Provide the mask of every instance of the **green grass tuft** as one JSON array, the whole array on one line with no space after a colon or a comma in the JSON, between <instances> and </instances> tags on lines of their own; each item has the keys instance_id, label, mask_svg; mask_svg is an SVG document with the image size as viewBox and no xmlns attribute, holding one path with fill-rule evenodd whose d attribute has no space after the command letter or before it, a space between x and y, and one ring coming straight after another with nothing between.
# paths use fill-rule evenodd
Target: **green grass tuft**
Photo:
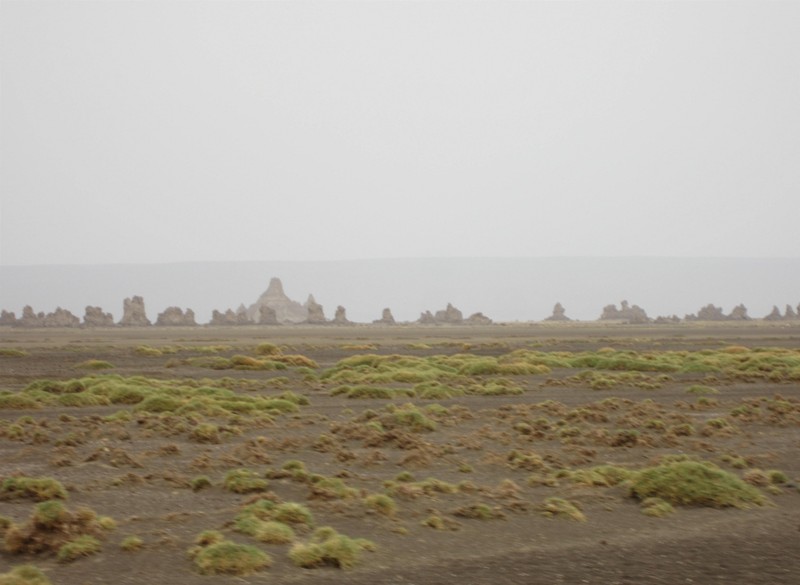
<instances>
[{"instance_id":1,"label":"green grass tuft","mask_svg":"<svg viewBox=\"0 0 800 585\"><path fill-rule=\"evenodd\" d=\"M631 495L640 499L658 497L674 505L703 506L718 508L729 507L745 508L751 505L762 505L766 503L765 497L756 489L732 474L721 469L710 463L703 463L695 461L679 461L641 470L633 477L630 489Z\"/></svg>"}]
</instances>

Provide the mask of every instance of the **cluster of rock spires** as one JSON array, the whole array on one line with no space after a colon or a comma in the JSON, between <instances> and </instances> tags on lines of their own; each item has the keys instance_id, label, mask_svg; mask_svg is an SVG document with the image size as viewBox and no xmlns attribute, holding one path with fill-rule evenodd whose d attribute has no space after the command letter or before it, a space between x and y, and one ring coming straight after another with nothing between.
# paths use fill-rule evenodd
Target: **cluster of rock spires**
<instances>
[{"instance_id":1,"label":"cluster of rock spires","mask_svg":"<svg viewBox=\"0 0 800 585\"><path fill-rule=\"evenodd\" d=\"M304 304L288 298L279 278L272 278L266 291L249 307L241 305L235 310L213 310L209 326L277 325L286 324L331 325L354 325L347 317L345 308L339 304L332 319L326 319L323 308L310 293ZM144 327L153 325L146 315L144 300L140 295L123 300L123 317L116 324L112 315L95 306L86 306L83 322L69 311L59 307L52 313L35 312L31 306L25 306L21 317L17 318L15 313L4 310L0 311L0 325L30 328L69 327ZM614 304L605 305L598 320L640 324L650 323L661 324L678 323L682 321L751 321L746 306L739 304L727 315L722 309L711 304L704 306L695 314L685 315L683 319L675 315L651 319L643 308L623 300L619 308ZM414 323L424 325L488 325L494 322L480 311L465 318L460 310L449 302L444 309L434 312L424 311ZM176 327L197 326L194 311L172 306L157 315L155 326ZM764 317L764 321L800 321L800 304L795 308L787 304L783 314L776 305L770 314ZM551 315L543 321L558 322L571 321L561 303L556 303ZM389 308L384 308L380 319L373 320L372 324L391 326L397 324Z\"/></svg>"}]
</instances>

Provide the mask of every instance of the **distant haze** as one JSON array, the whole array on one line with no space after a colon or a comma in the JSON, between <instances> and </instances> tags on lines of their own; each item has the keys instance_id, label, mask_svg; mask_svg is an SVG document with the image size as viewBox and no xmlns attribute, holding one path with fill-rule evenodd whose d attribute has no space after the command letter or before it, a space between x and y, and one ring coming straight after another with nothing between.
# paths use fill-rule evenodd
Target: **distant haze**
<instances>
[{"instance_id":1,"label":"distant haze","mask_svg":"<svg viewBox=\"0 0 800 585\"><path fill-rule=\"evenodd\" d=\"M390 306L397 320L415 321L422 311L443 309L449 301L467 315L480 311L496 321L537 321L549 316L556 301L563 303L569 317L584 320L597 319L605 305L625 300L643 307L650 316L693 313L710 302L729 312L736 305L744 302L753 317L764 317L776 303L782 311L788 302L795 308L800 301L800 259L602 258L498 258L494 259L399 259L317 262L186 263L155 265L55 266L0 267L0 308L15 311L19 317L23 306L30 303L36 311L50 312L60 305L82 318L86 305L99 305L120 321L124 297L143 295L150 320L155 321L157 313L172 305L195 310L199 324L209 321L212 309L224 310L254 303L274 276L281 278L287 296L304 303L310 292L324 306L327 318L332 318L337 305L345 306L352 321L367 322L380 318L382 309Z\"/></svg>"},{"instance_id":2,"label":"distant haze","mask_svg":"<svg viewBox=\"0 0 800 585\"><path fill-rule=\"evenodd\" d=\"M3 1L0 9L0 265L96 265L223 261L339 261L370 258L621 257L799 257L800 245L797 228L800 171L800 2L423 2ZM78 279L53 294L22 283L4 283L3 306L100 303L112 310L123 294L144 293L154 309L169 302L206 307L255 298L273 274L282 275L291 294L300 298L312 289L328 307L339 301L372 318L380 305L404 306L404 315L447 300L500 317L538 317L557 299L573 314L590 318L602 304L626 296L654 311L686 311L703 302L767 304L797 298L754 276L770 272L770 260L751 265L729 286L698 273L691 280L643 270L603 273L601 261L577 272L593 290L592 301L578 301L575 276L546 260L522 274L485 286L492 262L466 280L467 272L433 263L411 271L415 288L401 287L403 273L392 275L368 308L356 286L337 284L335 265L300 265L284 272L273 264L220 267L234 282L210 281L199 267L132 268L111 294L104 269L71 269ZM374 285L367 267L385 264L357 264L363 288Z\"/></svg>"}]
</instances>

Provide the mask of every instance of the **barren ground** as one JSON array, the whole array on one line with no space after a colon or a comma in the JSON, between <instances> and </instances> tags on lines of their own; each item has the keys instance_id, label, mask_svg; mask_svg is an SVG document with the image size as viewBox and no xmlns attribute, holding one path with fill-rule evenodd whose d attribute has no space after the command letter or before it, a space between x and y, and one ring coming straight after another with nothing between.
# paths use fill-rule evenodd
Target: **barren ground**
<instances>
[{"instance_id":1,"label":"barren ground","mask_svg":"<svg viewBox=\"0 0 800 585\"><path fill-rule=\"evenodd\" d=\"M246 397L277 396L290 391L309 400L296 411L255 420L247 414L205 413L196 416L143 412L133 404L0 409L0 480L17 475L55 478L68 489L67 508L86 506L117 521L98 554L59 564L53 554L0 554L0 573L25 562L41 568L54 584L123 583L379 583L552 584L797 583L800 572L800 381L759 376L736 377L705 372L672 372L653 387L622 384L592 389L588 379L573 378L587 368L554 368L548 374L473 375L476 384L506 377L524 391L516 395L467 395L435 400L410 397L352 399L331 392L342 384L321 375L345 357L368 354L426 357L464 354L499 358L521 348L541 352L594 352L602 348L642 353L719 351L727 347L800 349L800 326L757 324L731 326L514 325L483 327L282 327L55 330L0 329L0 349L25 350L24 357L0 356L0 389L19 393L35 380L68 380L89 376L139 376L172 381L209 379L201 385L224 384ZM634 470L654 465L660 456L686 454L741 476L754 469L782 471L789 481L758 487L769 503L744 509L676 506L674 514L646 517L625 484L591 487L558 473L609 464ZM375 545L354 568L299 569L288 560L289 544L264 544L234 529L234 519L255 494L237 494L223 488L225 474L243 467L269 479L269 490L281 501L302 503L312 511L316 526L331 526L346 536L370 539ZM251 544L272 555L272 567L244 577L199 575L187 552L203 530L218 530L236 542ZM285 355L303 355L319 364L312 374L295 366L275 371L198 367L198 357L258 356L255 348L264 341L278 345ZM436 421L434 430L369 431L367 423L410 402ZM280 471L285 461L301 461L309 473L340 479L351 490L343 495L315 491L312 484ZM798 406L796 414L747 419L730 414L741 405L778 400ZM552 496L570 501L584 513L585 521L543 515L543 502ZM31 514L33 499L0 500L0 515L22 524ZM393 516L382 515L363 503L365 496L390 493L398 507ZM396 477L406 470L416 483L432 478L458 489L405 488ZM216 424L220 434L208 443L191 432L200 423ZM144 541L140 551L123 551L120 541L134 534ZM112 363L113 369L85 370L75 367L89 359ZM720 392L703 397L686 392L695 383L715 387ZM193 491L192 482L204 475L211 486ZM372 384L392 389L410 389L414 383ZM422 524L433 516L443 520L439 530ZM689 435L668 430L683 424L695 429ZM142 355L141 346L163 350L160 355ZM477 506L490 517L467 517ZM298 541L308 540L310 532L296 531ZM616 440L625 431L632 440Z\"/></svg>"}]
</instances>

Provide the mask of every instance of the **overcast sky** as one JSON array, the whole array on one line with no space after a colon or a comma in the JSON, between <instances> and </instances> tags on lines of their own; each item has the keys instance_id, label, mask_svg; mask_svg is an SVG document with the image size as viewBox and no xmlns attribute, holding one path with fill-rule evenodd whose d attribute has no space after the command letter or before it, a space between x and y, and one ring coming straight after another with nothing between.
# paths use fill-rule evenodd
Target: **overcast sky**
<instances>
[{"instance_id":1,"label":"overcast sky","mask_svg":"<svg viewBox=\"0 0 800 585\"><path fill-rule=\"evenodd\" d=\"M114 263L219 260L326 260L391 257L508 256L800 256L797 225L800 196L800 2L86 2L1 1L0 190L0 264Z\"/></svg>"}]
</instances>

